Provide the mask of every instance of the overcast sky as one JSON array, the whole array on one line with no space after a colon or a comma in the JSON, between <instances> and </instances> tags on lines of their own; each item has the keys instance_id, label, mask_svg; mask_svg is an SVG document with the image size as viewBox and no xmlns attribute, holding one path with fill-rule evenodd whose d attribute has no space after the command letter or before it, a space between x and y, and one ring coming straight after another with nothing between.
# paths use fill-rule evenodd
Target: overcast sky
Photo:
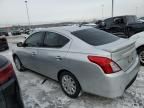
<instances>
[{"instance_id":1,"label":"overcast sky","mask_svg":"<svg viewBox=\"0 0 144 108\"><path fill-rule=\"evenodd\" d=\"M104 12L103 16L106 17L110 17L111 15L111 0L28 0L28 4L30 16L30 19L32 24L41 23L45 23L45 22L49 23L66 21L81 20L93 19L98 18L102 18L102 5L104 5ZM15 24L27 24L27 17L25 4L24 0L0 0L0 26L3 26ZM136 14L136 12L138 16L144 16L144 0L115 0L115 10L114 14L115 16L117 15Z\"/></svg>"}]
</instances>

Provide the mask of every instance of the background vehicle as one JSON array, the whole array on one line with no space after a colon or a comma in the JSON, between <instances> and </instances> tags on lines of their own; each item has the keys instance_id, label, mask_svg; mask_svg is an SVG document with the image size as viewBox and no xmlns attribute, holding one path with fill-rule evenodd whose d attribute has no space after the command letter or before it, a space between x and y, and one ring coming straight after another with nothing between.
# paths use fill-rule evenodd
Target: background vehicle
<instances>
[{"instance_id":1,"label":"background vehicle","mask_svg":"<svg viewBox=\"0 0 144 108\"><path fill-rule=\"evenodd\" d=\"M23 33L26 34L30 34L31 30L29 29L25 29Z\"/></svg>"},{"instance_id":2,"label":"background vehicle","mask_svg":"<svg viewBox=\"0 0 144 108\"><path fill-rule=\"evenodd\" d=\"M125 16L119 16L106 19L104 21L102 21L106 24L102 26L101 27L101 23L99 24L100 26L96 27L98 28L105 31L110 33L114 33L115 35L119 35L119 33L123 33L125 36L130 37L135 34L140 32L144 31L144 22L140 21L138 21L136 16L132 15L129 15Z\"/></svg>"},{"instance_id":3,"label":"background vehicle","mask_svg":"<svg viewBox=\"0 0 144 108\"><path fill-rule=\"evenodd\" d=\"M89 27L68 26L66 27L58 27L45 29L37 31L29 36L24 43L18 43L17 46L19 47L13 50L13 58L17 68L19 71L23 71L26 68L34 71L51 78L60 82L62 89L69 97L74 98L78 97L82 90L89 93L95 94L106 97L113 98L117 97L122 95L125 90L135 81L137 74L139 70L139 60L135 50L135 43L115 36L113 35L97 29Z\"/></svg>"},{"instance_id":4,"label":"background vehicle","mask_svg":"<svg viewBox=\"0 0 144 108\"><path fill-rule=\"evenodd\" d=\"M21 34L20 30L15 30L10 33L13 35L21 35Z\"/></svg>"},{"instance_id":5,"label":"background vehicle","mask_svg":"<svg viewBox=\"0 0 144 108\"><path fill-rule=\"evenodd\" d=\"M24 108L24 106L22 100L19 86L14 70L12 65L9 60L8 61L5 57L1 56L0 57L0 108Z\"/></svg>"},{"instance_id":6,"label":"background vehicle","mask_svg":"<svg viewBox=\"0 0 144 108\"><path fill-rule=\"evenodd\" d=\"M1 51L9 49L8 43L6 38L4 37L0 37L0 51Z\"/></svg>"},{"instance_id":7,"label":"background vehicle","mask_svg":"<svg viewBox=\"0 0 144 108\"><path fill-rule=\"evenodd\" d=\"M0 31L0 36L9 36L8 32Z\"/></svg>"}]
</instances>

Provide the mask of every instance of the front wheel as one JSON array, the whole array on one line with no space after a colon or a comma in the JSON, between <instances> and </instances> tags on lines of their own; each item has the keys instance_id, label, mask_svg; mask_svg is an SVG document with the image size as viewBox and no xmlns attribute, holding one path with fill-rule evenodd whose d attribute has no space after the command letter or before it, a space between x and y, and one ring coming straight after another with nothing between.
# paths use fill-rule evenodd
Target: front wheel
<instances>
[{"instance_id":1,"label":"front wheel","mask_svg":"<svg viewBox=\"0 0 144 108\"><path fill-rule=\"evenodd\" d=\"M81 91L81 88L79 83L75 76L69 72L63 72L62 74L61 72L60 78L60 82L62 89L66 95L70 97L71 98L76 98L80 95Z\"/></svg>"},{"instance_id":2,"label":"front wheel","mask_svg":"<svg viewBox=\"0 0 144 108\"><path fill-rule=\"evenodd\" d=\"M137 50L140 61L141 65L144 66L144 47L142 47Z\"/></svg>"}]
</instances>

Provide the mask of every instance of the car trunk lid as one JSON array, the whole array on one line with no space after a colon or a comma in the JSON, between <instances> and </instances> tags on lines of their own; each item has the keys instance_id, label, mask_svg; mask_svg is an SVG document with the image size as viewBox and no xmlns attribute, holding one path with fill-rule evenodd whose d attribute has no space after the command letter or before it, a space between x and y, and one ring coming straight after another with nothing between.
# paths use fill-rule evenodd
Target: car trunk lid
<instances>
[{"instance_id":1,"label":"car trunk lid","mask_svg":"<svg viewBox=\"0 0 144 108\"><path fill-rule=\"evenodd\" d=\"M135 46L135 42L129 41L125 39L120 39L116 41L111 43L95 47L103 50L104 50L111 53L111 56L112 60L116 62L121 68L121 69L125 71L129 69L131 65L133 65L135 62L137 54L136 53Z\"/></svg>"}]
</instances>

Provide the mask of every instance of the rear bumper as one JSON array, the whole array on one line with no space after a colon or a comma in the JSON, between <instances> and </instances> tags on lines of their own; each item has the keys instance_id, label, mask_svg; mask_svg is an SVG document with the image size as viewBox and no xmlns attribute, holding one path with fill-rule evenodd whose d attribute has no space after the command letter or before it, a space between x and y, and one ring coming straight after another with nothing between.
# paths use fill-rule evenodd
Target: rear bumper
<instances>
[{"instance_id":1,"label":"rear bumper","mask_svg":"<svg viewBox=\"0 0 144 108\"><path fill-rule=\"evenodd\" d=\"M24 106L21 96L21 94L18 82L16 78L14 76L13 78L9 80L9 81L4 84L0 86L0 93L2 100L0 100L1 101L3 102L0 102L1 103L3 103L3 107L1 108L24 108Z\"/></svg>"},{"instance_id":2,"label":"rear bumper","mask_svg":"<svg viewBox=\"0 0 144 108\"><path fill-rule=\"evenodd\" d=\"M98 79L100 80L94 79L89 79L89 83L87 83L89 87L85 91L90 93L93 94L99 95L104 97L111 98L115 98L123 95L124 91L130 86L131 86L133 82L134 82L139 71L139 60L137 56L135 64L129 68L130 69L125 72L123 71L117 73L104 75L104 77L100 78ZM96 86L93 85L93 87L90 83L96 84ZM99 84L96 83L100 82L99 83ZM90 84L91 86L91 87L89 86ZM90 88L92 89L89 89Z\"/></svg>"}]
</instances>

